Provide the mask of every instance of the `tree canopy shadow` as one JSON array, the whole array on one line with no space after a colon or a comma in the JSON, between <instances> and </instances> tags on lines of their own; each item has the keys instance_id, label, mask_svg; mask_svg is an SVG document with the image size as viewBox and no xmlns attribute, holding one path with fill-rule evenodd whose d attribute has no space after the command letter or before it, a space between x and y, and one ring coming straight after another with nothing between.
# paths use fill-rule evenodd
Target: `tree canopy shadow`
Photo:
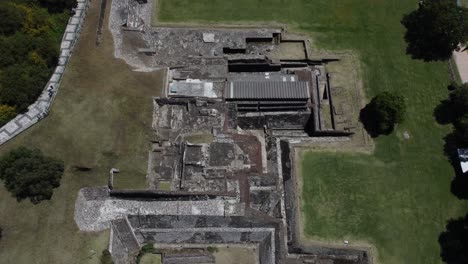
<instances>
[{"instance_id":1,"label":"tree canopy shadow","mask_svg":"<svg viewBox=\"0 0 468 264\"><path fill-rule=\"evenodd\" d=\"M442 260L448 264L464 264L468 263L468 213L463 219L463 217L456 219L450 219L447 223L445 231L440 234L438 241L440 245L441 249L441 256Z\"/></svg>"},{"instance_id":2,"label":"tree canopy shadow","mask_svg":"<svg viewBox=\"0 0 468 264\"><path fill-rule=\"evenodd\" d=\"M462 144L459 139L455 132L454 132L447 135L444 139L445 142L444 147L444 154L449 160L454 170L455 176L451 183L451 191L453 195L460 199L468 199L468 173L463 173L461 169L460 162L457 151L458 148L468 147Z\"/></svg>"}]
</instances>

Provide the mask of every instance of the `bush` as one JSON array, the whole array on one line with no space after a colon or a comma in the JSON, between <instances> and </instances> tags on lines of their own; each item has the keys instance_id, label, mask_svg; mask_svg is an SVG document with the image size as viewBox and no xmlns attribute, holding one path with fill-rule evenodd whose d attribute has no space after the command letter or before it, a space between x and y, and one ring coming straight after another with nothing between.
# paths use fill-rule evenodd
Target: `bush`
<instances>
[{"instance_id":1,"label":"bush","mask_svg":"<svg viewBox=\"0 0 468 264\"><path fill-rule=\"evenodd\" d=\"M208 248L207 246L207 251L211 253L215 253L218 252L218 248L217 247L209 246Z\"/></svg>"},{"instance_id":2,"label":"bush","mask_svg":"<svg viewBox=\"0 0 468 264\"><path fill-rule=\"evenodd\" d=\"M15 107L13 107L6 105L0 105L0 127L4 126L10 120L16 116L16 112Z\"/></svg>"},{"instance_id":3,"label":"bush","mask_svg":"<svg viewBox=\"0 0 468 264\"><path fill-rule=\"evenodd\" d=\"M6 189L12 193L16 197L18 201L29 198L34 205L44 200L48 200L52 197L53 189L59 187L61 178L64 170L64 166L63 162L43 155L39 150L31 150L23 147L19 147L0 158L0 177L4 182Z\"/></svg>"},{"instance_id":4,"label":"bush","mask_svg":"<svg viewBox=\"0 0 468 264\"><path fill-rule=\"evenodd\" d=\"M100 260L101 264L114 264L113 259L112 261L111 252L110 254L109 250L106 249L102 251L102 254Z\"/></svg>"},{"instance_id":5,"label":"bush","mask_svg":"<svg viewBox=\"0 0 468 264\"><path fill-rule=\"evenodd\" d=\"M141 253L152 253L154 252L154 248L153 244L146 244L142 246Z\"/></svg>"},{"instance_id":6,"label":"bush","mask_svg":"<svg viewBox=\"0 0 468 264\"><path fill-rule=\"evenodd\" d=\"M361 110L361 120L369 134L374 137L383 134L390 134L393 130L395 125L403 122L406 112L406 108L403 97L399 94L387 92L383 92L373 98L369 104L365 108Z\"/></svg>"}]
</instances>

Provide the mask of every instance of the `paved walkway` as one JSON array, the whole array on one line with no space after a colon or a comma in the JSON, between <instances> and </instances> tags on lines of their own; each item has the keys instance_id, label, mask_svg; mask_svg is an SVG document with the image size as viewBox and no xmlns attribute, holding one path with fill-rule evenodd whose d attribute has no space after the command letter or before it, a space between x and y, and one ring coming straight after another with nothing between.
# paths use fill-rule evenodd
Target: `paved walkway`
<instances>
[{"instance_id":1,"label":"paved walkway","mask_svg":"<svg viewBox=\"0 0 468 264\"><path fill-rule=\"evenodd\" d=\"M457 66L458 71L461 79L463 83L467 83L468 81L468 50L466 51L460 52L456 52L456 50L453 54L453 57Z\"/></svg>"},{"instance_id":2,"label":"paved walkway","mask_svg":"<svg viewBox=\"0 0 468 264\"><path fill-rule=\"evenodd\" d=\"M27 112L17 116L7 124L0 128L0 146L22 132L36 123L47 115L50 107L57 93L63 73L79 36L80 30L85 18L89 0L77 0L78 4L74 15L69 20L61 42L60 51L60 56L58 61L58 65L55 70L49 81L44 88L43 92L39 97L36 102L29 106Z\"/></svg>"}]
</instances>

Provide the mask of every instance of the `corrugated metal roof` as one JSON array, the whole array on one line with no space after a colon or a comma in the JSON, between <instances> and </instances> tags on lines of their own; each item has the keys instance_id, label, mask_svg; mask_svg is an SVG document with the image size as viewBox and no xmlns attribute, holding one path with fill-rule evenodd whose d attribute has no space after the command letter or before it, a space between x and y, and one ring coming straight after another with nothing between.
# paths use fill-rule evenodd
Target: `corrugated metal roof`
<instances>
[{"instance_id":1,"label":"corrugated metal roof","mask_svg":"<svg viewBox=\"0 0 468 264\"><path fill-rule=\"evenodd\" d=\"M225 98L228 99L308 99L310 96L308 82L301 82L297 81L293 82L269 81L232 81L226 89Z\"/></svg>"}]
</instances>

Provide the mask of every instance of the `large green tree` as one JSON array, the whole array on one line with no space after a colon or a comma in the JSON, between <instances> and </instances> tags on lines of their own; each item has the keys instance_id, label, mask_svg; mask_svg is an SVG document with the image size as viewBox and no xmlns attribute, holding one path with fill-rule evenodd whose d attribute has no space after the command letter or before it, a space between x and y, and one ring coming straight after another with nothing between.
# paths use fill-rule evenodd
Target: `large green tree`
<instances>
[{"instance_id":1,"label":"large green tree","mask_svg":"<svg viewBox=\"0 0 468 264\"><path fill-rule=\"evenodd\" d=\"M457 5L457 0L422 0L418 9L403 17L402 23L406 28L405 40L407 41L407 52L417 59L422 59L427 61L436 60L441 60L449 58L454 50L459 50L459 43L466 43L468 40L468 9Z\"/></svg>"},{"instance_id":2,"label":"large green tree","mask_svg":"<svg viewBox=\"0 0 468 264\"><path fill-rule=\"evenodd\" d=\"M23 13L16 7L10 2L0 2L0 34L5 35L9 35L14 33L20 29L21 29L23 21Z\"/></svg>"},{"instance_id":3,"label":"large green tree","mask_svg":"<svg viewBox=\"0 0 468 264\"><path fill-rule=\"evenodd\" d=\"M396 124L404 121L406 112L406 108L403 96L397 93L383 92L373 98L369 104L361 111L361 120L369 134L374 137L383 134L388 134L392 132Z\"/></svg>"},{"instance_id":4,"label":"large green tree","mask_svg":"<svg viewBox=\"0 0 468 264\"><path fill-rule=\"evenodd\" d=\"M39 150L31 150L23 147L19 147L0 158L0 177L4 182L6 189L12 193L16 197L18 201L28 198L35 204L43 200L47 200L51 198L53 193L53 189L58 187L64 170L64 165L62 161L52 158L44 156Z\"/></svg>"}]
</instances>

